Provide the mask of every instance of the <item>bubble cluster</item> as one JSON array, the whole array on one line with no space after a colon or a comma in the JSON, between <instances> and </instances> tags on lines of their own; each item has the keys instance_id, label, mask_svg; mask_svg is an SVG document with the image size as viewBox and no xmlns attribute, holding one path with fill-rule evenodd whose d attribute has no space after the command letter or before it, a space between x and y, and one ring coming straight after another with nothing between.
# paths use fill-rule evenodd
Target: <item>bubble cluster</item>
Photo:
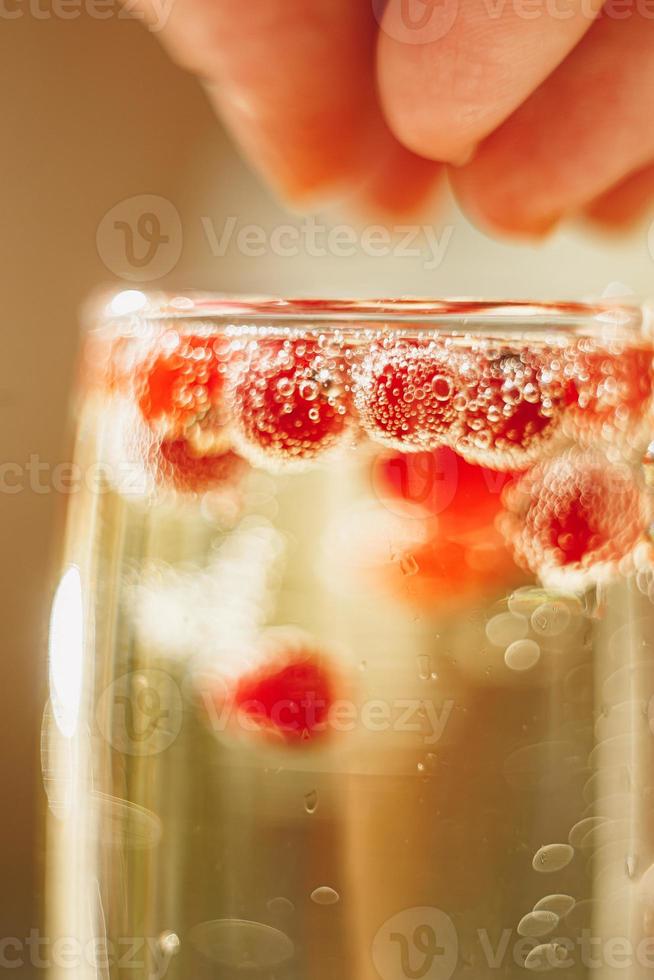
<instances>
[{"instance_id":1,"label":"bubble cluster","mask_svg":"<svg viewBox=\"0 0 654 980\"><path fill-rule=\"evenodd\" d=\"M569 450L564 454L535 466L504 494L506 512L500 519L499 526L520 564L543 577L556 570L599 573L600 569L613 567L635 547L645 523L645 508L641 493L628 466L612 463L602 454L592 451ZM556 614L534 611L535 620L546 629L556 622Z\"/></svg>"},{"instance_id":2,"label":"bubble cluster","mask_svg":"<svg viewBox=\"0 0 654 980\"><path fill-rule=\"evenodd\" d=\"M375 440L393 448L416 451L450 445L467 461L502 470L521 469L566 438L561 427L564 410L575 400L575 388L564 372L559 349L541 349L537 353L521 346L474 343L455 345L449 340L400 340L390 337L377 345L364 357L355 385L355 403L363 428Z\"/></svg>"},{"instance_id":3,"label":"bubble cluster","mask_svg":"<svg viewBox=\"0 0 654 980\"><path fill-rule=\"evenodd\" d=\"M383 342L375 347L364 357L354 388L354 400L361 424L366 432L377 441L392 448L403 450L426 450L436 448L451 439L459 422L462 394L456 369L452 364L452 353L444 343L429 340L424 342L412 341L397 341Z\"/></svg>"},{"instance_id":4,"label":"bubble cluster","mask_svg":"<svg viewBox=\"0 0 654 980\"><path fill-rule=\"evenodd\" d=\"M287 468L315 459L341 442L350 424L350 384L345 350L334 344L323 343L318 339L292 339L280 340L263 338L249 343L246 359L235 373L230 394L236 442L242 454L254 464Z\"/></svg>"}]
</instances>

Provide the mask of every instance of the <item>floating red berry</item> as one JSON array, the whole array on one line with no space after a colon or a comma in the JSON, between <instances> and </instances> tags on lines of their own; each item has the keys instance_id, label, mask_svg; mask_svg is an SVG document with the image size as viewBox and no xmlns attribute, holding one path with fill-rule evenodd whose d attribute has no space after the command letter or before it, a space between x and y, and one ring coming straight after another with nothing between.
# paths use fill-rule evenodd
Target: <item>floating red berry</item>
<instances>
[{"instance_id":1,"label":"floating red berry","mask_svg":"<svg viewBox=\"0 0 654 980\"><path fill-rule=\"evenodd\" d=\"M602 347L594 340L584 338L568 355L568 367L578 394L577 403L570 415L573 435L582 442L596 440L599 435L607 442L618 444L628 449L644 435L649 435L647 413L651 406L654 383L653 352L650 347L632 347L616 343L608 347Z\"/></svg>"},{"instance_id":2,"label":"floating red berry","mask_svg":"<svg viewBox=\"0 0 654 980\"><path fill-rule=\"evenodd\" d=\"M363 428L376 441L395 449L414 451L429 449L442 445L455 437L455 429L460 420L457 402L461 397L458 374L452 363L452 355L446 345L433 341L413 341L393 340L374 349L364 358L357 376L355 391L355 403Z\"/></svg>"},{"instance_id":3,"label":"floating red berry","mask_svg":"<svg viewBox=\"0 0 654 980\"><path fill-rule=\"evenodd\" d=\"M232 403L238 447L251 462L263 465L291 466L315 459L338 444L346 433L350 420L350 387L346 353L334 342L323 343L316 339L300 339L274 340L259 339L250 345L245 365L237 371L232 390Z\"/></svg>"},{"instance_id":4,"label":"floating red berry","mask_svg":"<svg viewBox=\"0 0 654 980\"><path fill-rule=\"evenodd\" d=\"M467 393L465 405L461 412L463 431L453 444L456 450L469 461L498 469L522 469L551 450L563 438L562 422L565 409L577 397L574 388L564 374L562 361L558 351L531 352L524 348L504 349L491 355L486 347L460 353L460 367L463 386Z\"/></svg>"},{"instance_id":5,"label":"floating red berry","mask_svg":"<svg viewBox=\"0 0 654 980\"><path fill-rule=\"evenodd\" d=\"M645 527L646 517L644 499L628 466L611 463L603 454L592 451L569 450L560 456L537 465L523 476L505 495L507 511L500 520L501 530L521 565L540 575L559 569L586 572L613 567L634 548Z\"/></svg>"},{"instance_id":6,"label":"floating red berry","mask_svg":"<svg viewBox=\"0 0 654 980\"><path fill-rule=\"evenodd\" d=\"M246 464L232 449L225 399L225 373L234 356L229 340L221 336L188 335L169 329L163 333L149 354L137 367L135 382L138 409L151 438L136 441L143 449L145 466L157 485L188 493L202 493L235 485L246 470Z\"/></svg>"},{"instance_id":7,"label":"floating red berry","mask_svg":"<svg viewBox=\"0 0 654 980\"><path fill-rule=\"evenodd\" d=\"M161 337L152 353L138 369L136 382L138 403L145 421L153 428L170 438L183 434L188 427L207 417L211 412L213 427L224 425L224 376L229 357L229 344L225 337L186 335L169 330Z\"/></svg>"}]
</instances>

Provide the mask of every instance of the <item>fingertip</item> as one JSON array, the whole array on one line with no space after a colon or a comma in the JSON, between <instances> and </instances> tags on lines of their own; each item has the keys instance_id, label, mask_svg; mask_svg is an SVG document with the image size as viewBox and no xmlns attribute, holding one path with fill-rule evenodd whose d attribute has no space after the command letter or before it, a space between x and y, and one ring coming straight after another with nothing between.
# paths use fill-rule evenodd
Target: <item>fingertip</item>
<instances>
[{"instance_id":1,"label":"fingertip","mask_svg":"<svg viewBox=\"0 0 654 980\"><path fill-rule=\"evenodd\" d=\"M411 154L398 144L394 145L386 162L361 189L359 200L362 207L382 216L395 217L410 217L422 212L435 197L443 181L444 167L439 164Z\"/></svg>"},{"instance_id":2,"label":"fingertip","mask_svg":"<svg viewBox=\"0 0 654 980\"><path fill-rule=\"evenodd\" d=\"M498 192L497 184L475 171L474 165L462 168L448 168L449 182L460 206L469 219L483 231L493 235L498 234L534 244L541 243L554 233L563 219L564 215L541 212L528 206L527 195L514 197Z\"/></svg>"}]
</instances>

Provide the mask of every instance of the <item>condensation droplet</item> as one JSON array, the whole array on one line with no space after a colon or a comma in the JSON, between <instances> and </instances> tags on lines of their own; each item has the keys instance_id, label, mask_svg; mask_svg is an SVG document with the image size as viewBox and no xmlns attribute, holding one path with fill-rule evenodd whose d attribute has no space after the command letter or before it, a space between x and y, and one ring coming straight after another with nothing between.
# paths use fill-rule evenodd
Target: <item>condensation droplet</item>
<instances>
[{"instance_id":1,"label":"condensation droplet","mask_svg":"<svg viewBox=\"0 0 654 980\"><path fill-rule=\"evenodd\" d=\"M485 629L486 636L490 643L498 647L506 647L515 641L523 639L527 636L529 631L527 619L523 616L509 612L498 614L489 620Z\"/></svg>"},{"instance_id":2,"label":"condensation droplet","mask_svg":"<svg viewBox=\"0 0 654 980\"><path fill-rule=\"evenodd\" d=\"M541 653L540 648L536 642L532 640L523 639L511 643L505 652L504 660L506 664L511 670L518 671L525 671L530 669L536 665L540 658Z\"/></svg>"},{"instance_id":3,"label":"condensation droplet","mask_svg":"<svg viewBox=\"0 0 654 980\"><path fill-rule=\"evenodd\" d=\"M338 892L329 886L320 886L311 893L310 897L313 902L319 905L332 905L338 903L340 899Z\"/></svg>"},{"instance_id":4,"label":"condensation droplet","mask_svg":"<svg viewBox=\"0 0 654 980\"><path fill-rule=\"evenodd\" d=\"M530 937L534 938L544 936L550 933L558 926L559 920L559 916L553 912L548 910L535 910L523 916L517 927L518 934L524 937Z\"/></svg>"},{"instance_id":5,"label":"condensation droplet","mask_svg":"<svg viewBox=\"0 0 654 980\"><path fill-rule=\"evenodd\" d=\"M422 654L417 657L419 678L422 680L429 680L431 676L431 661L429 655Z\"/></svg>"},{"instance_id":6,"label":"condensation droplet","mask_svg":"<svg viewBox=\"0 0 654 980\"><path fill-rule=\"evenodd\" d=\"M318 794L316 790L313 790L306 794L304 798L304 802L305 808L307 813L312 814L315 812L318 806Z\"/></svg>"},{"instance_id":7,"label":"condensation droplet","mask_svg":"<svg viewBox=\"0 0 654 980\"><path fill-rule=\"evenodd\" d=\"M536 871L544 873L552 873L563 869L571 862L574 856L574 848L568 844L558 843L542 846L534 856L532 862L532 866Z\"/></svg>"}]
</instances>

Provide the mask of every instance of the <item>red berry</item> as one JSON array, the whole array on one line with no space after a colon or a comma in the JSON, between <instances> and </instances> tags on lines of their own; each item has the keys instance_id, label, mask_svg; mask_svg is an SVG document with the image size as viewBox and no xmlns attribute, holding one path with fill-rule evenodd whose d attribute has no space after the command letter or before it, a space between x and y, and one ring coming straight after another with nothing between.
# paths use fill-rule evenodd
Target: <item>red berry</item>
<instances>
[{"instance_id":1,"label":"red berry","mask_svg":"<svg viewBox=\"0 0 654 980\"><path fill-rule=\"evenodd\" d=\"M194 454L191 444L186 438L176 440L164 440L154 446L151 464L156 482L181 492L198 493L234 486L238 483L247 466L244 460L231 450L214 453Z\"/></svg>"},{"instance_id":2,"label":"red berry","mask_svg":"<svg viewBox=\"0 0 654 980\"><path fill-rule=\"evenodd\" d=\"M183 434L187 428L211 414L213 427L224 425L224 374L229 355L229 343L225 338L180 334L169 330L158 342L154 350L137 371L137 400L145 421L154 429L170 438Z\"/></svg>"},{"instance_id":3,"label":"red berry","mask_svg":"<svg viewBox=\"0 0 654 980\"><path fill-rule=\"evenodd\" d=\"M232 404L238 448L255 464L282 464L287 467L317 458L341 442L350 424L350 392L346 354L334 346L312 339L262 340L251 343L245 365L238 370L232 390Z\"/></svg>"},{"instance_id":4,"label":"red berry","mask_svg":"<svg viewBox=\"0 0 654 980\"><path fill-rule=\"evenodd\" d=\"M504 495L507 511L500 520L500 527L520 564L541 575L555 569L586 571L613 566L632 550L644 530L646 519L644 499L628 467L612 463L598 452L571 450L560 456L537 465Z\"/></svg>"},{"instance_id":5,"label":"red berry","mask_svg":"<svg viewBox=\"0 0 654 980\"><path fill-rule=\"evenodd\" d=\"M651 348L614 345L609 349L600 347L596 341L585 338L570 352L571 372L578 394L577 403L570 416L574 436L583 442L586 435L593 441L600 435L608 442L621 444L626 448L643 435L647 435L648 421L646 417L651 404L654 384L653 353Z\"/></svg>"},{"instance_id":6,"label":"red berry","mask_svg":"<svg viewBox=\"0 0 654 980\"><path fill-rule=\"evenodd\" d=\"M461 353L460 367L467 394L466 404L462 411L463 431L454 444L457 451L469 461L500 469L522 469L557 445L563 434L561 424L565 409L575 398L574 389L564 374L560 354L556 351L531 352L523 348L505 349L491 358L484 348Z\"/></svg>"},{"instance_id":7,"label":"red berry","mask_svg":"<svg viewBox=\"0 0 654 980\"><path fill-rule=\"evenodd\" d=\"M459 381L456 369L452 367L452 354L445 345L432 340L423 342L411 341L393 341L371 351L364 359L358 373L355 391L355 403L363 428L375 440L393 448L404 450L422 450L436 447L451 439L460 417L457 408L457 399L460 395Z\"/></svg>"},{"instance_id":8,"label":"red berry","mask_svg":"<svg viewBox=\"0 0 654 980\"><path fill-rule=\"evenodd\" d=\"M230 343L225 337L186 335L170 330L164 334L136 371L136 392L138 406L145 425L154 435L148 446L146 464L156 483L182 492L199 493L233 486L244 473L245 463L232 449L225 403L225 371L232 357Z\"/></svg>"},{"instance_id":9,"label":"red berry","mask_svg":"<svg viewBox=\"0 0 654 980\"><path fill-rule=\"evenodd\" d=\"M336 696L337 685L334 671L325 654L311 638L299 631L287 629L277 629L268 631L262 649L257 656L258 666L236 679L219 698L228 701L232 725L240 736L246 736L255 734L290 747L313 745L329 736L329 718Z\"/></svg>"},{"instance_id":10,"label":"red berry","mask_svg":"<svg viewBox=\"0 0 654 980\"><path fill-rule=\"evenodd\" d=\"M440 526L464 532L491 523L501 508L501 493L514 476L511 472L498 471L468 463L448 447L441 447L430 452L406 454L395 452L386 452L379 455L373 463L372 480L376 495L386 507L400 514L415 512L416 508L428 516L438 516Z\"/></svg>"}]
</instances>

